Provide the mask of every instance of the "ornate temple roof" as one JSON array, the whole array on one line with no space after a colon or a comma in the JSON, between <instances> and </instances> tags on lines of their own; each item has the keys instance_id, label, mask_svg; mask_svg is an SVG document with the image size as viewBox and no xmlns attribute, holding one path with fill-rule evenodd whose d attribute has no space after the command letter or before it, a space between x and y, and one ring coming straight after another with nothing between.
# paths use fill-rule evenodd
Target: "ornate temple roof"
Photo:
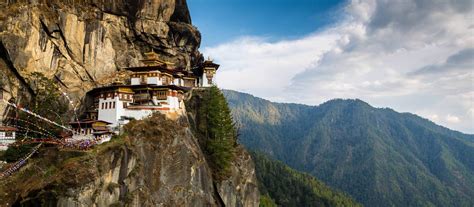
<instances>
[{"instance_id":1,"label":"ornate temple roof","mask_svg":"<svg viewBox=\"0 0 474 207\"><path fill-rule=\"evenodd\" d=\"M159 85L151 84L148 84L144 85L113 85L95 88L86 93L91 95L105 91L113 91L117 90L121 88L128 88L132 90L148 89L152 90L153 89L168 89L180 91L187 91L191 89L189 87L185 87L173 85Z\"/></svg>"},{"instance_id":2,"label":"ornate temple roof","mask_svg":"<svg viewBox=\"0 0 474 207\"><path fill-rule=\"evenodd\" d=\"M220 66L220 65L213 62L213 59L212 61L209 57L209 59L204 61L202 64L202 66L203 68L208 67L215 68L217 71L218 69Z\"/></svg>"}]
</instances>

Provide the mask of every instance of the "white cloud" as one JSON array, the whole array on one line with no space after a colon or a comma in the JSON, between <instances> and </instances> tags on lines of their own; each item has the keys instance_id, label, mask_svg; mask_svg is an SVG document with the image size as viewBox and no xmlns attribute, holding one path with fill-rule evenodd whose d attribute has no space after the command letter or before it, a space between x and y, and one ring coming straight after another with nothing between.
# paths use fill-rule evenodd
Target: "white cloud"
<instances>
[{"instance_id":1,"label":"white cloud","mask_svg":"<svg viewBox=\"0 0 474 207\"><path fill-rule=\"evenodd\" d=\"M426 117L434 121L438 121L439 120L439 116L437 114L433 114Z\"/></svg>"},{"instance_id":2,"label":"white cloud","mask_svg":"<svg viewBox=\"0 0 474 207\"><path fill-rule=\"evenodd\" d=\"M459 123L461 121L459 117L451 115L452 114L448 114L446 117L446 121L452 123Z\"/></svg>"},{"instance_id":3,"label":"white cloud","mask_svg":"<svg viewBox=\"0 0 474 207\"><path fill-rule=\"evenodd\" d=\"M205 48L204 53L213 57L222 65L218 75L218 84L222 87L251 93L274 101L295 102L309 104L318 104L333 98L360 98L376 106L391 107L397 110L417 113L438 123L461 131L474 133L474 119L472 115L474 90L473 86L474 50L474 26L471 1L419 0L354 0L345 7L346 18L332 27L296 40L270 42L263 38L246 37L211 48Z\"/></svg>"},{"instance_id":4,"label":"white cloud","mask_svg":"<svg viewBox=\"0 0 474 207\"><path fill-rule=\"evenodd\" d=\"M303 71L319 60L322 54L335 46L338 35L332 34L320 34L306 37L298 40L286 41L282 41L274 43L268 43L265 39L248 37L243 37L232 42L220 45L216 47L204 49L204 54L214 57L216 61L221 63L222 67L217 75L217 80L220 87L227 88L231 88L236 90L252 92L260 92L260 95L265 94L274 98L280 98L282 87L289 86L294 75Z\"/></svg>"}]
</instances>

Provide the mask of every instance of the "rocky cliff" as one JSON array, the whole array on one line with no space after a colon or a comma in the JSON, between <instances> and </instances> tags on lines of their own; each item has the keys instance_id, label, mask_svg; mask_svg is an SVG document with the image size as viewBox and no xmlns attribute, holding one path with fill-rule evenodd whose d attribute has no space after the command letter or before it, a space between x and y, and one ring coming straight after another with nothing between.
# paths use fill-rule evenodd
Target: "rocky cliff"
<instances>
[{"instance_id":1,"label":"rocky cliff","mask_svg":"<svg viewBox=\"0 0 474 207\"><path fill-rule=\"evenodd\" d=\"M8 0L0 2L0 74L0 88L4 89L5 98L29 96L33 93L30 73L39 72L56 81L75 103L79 103L85 92L97 85L104 84L116 78L122 67L138 66L143 53L153 49L160 55L163 60L175 63L176 67L189 69L203 58L198 50L201 38L199 32L191 23L190 15L185 0L29 0ZM0 104L0 114L4 114L5 106Z\"/></svg>"},{"instance_id":2,"label":"rocky cliff","mask_svg":"<svg viewBox=\"0 0 474 207\"><path fill-rule=\"evenodd\" d=\"M190 69L204 59L199 51L200 33L191 23L190 15L185 0L7 0L0 2L0 92L5 100L28 98L35 95L33 74L38 72L55 81L72 100L74 105L80 105L86 91L96 86L108 83L117 78L123 78L123 67L138 66L143 53L153 50L159 54L162 60L175 63L175 67ZM5 179L0 180L0 206L20 205L73 206L258 206L259 198L253 163L248 153L241 147L237 147L236 156L231 165L231 176L221 180L216 180L189 122L186 116L174 121L158 115L145 120L133 122L126 126L124 135L86 152L66 150L51 146L43 147L20 171ZM0 101L0 116L7 114L5 104ZM196 109L189 109L191 115Z\"/></svg>"},{"instance_id":3,"label":"rocky cliff","mask_svg":"<svg viewBox=\"0 0 474 207\"><path fill-rule=\"evenodd\" d=\"M232 163L232 172L230 177L220 181L213 179L211 170L186 117L182 117L176 121L169 120L158 114L150 118L140 121L135 121L125 126L125 135L114 139L110 142L85 152L61 150L54 147L44 148L24 167L20 171L9 177L0 181L0 205L45 206L156 206L258 206L259 196L254 166L250 156L243 148L239 148L236 157Z\"/></svg>"}]
</instances>

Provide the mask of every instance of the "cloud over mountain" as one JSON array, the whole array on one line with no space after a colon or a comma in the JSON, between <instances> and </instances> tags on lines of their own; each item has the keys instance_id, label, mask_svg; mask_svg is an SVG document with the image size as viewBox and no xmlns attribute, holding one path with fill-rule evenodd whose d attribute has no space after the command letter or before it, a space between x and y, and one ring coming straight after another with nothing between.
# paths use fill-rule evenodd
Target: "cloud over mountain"
<instances>
[{"instance_id":1,"label":"cloud over mountain","mask_svg":"<svg viewBox=\"0 0 474 207\"><path fill-rule=\"evenodd\" d=\"M473 83L474 53L474 23L472 19L473 1L409 0L353 0L346 5L341 20L333 25L298 39L277 41L273 42L261 37L245 37L214 47L204 49L204 53L213 57L222 64L218 80L219 85L224 88L244 91L276 101L318 104L332 98L361 98L376 106L388 106L401 111L410 111L457 130L474 133L473 99L474 93Z\"/></svg>"}]
</instances>

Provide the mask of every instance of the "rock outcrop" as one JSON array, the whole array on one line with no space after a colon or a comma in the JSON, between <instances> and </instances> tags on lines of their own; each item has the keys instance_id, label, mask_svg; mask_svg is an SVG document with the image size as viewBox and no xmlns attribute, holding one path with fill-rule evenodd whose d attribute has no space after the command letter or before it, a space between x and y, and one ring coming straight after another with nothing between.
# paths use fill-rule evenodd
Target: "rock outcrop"
<instances>
[{"instance_id":1,"label":"rock outcrop","mask_svg":"<svg viewBox=\"0 0 474 207\"><path fill-rule=\"evenodd\" d=\"M228 179L220 181L214 180L207 161L192 131L187 118L183 117L175 122L158 114L150 118L140 121L135 121L125 126L125 135L110 142L96 147L92 150L85 152L58 150L54 148L45 148L26 166L12 176L0 181L0 203L6 206L12 205L77 206L158 206L259 206L259 195L254 166L249 154L242 148L238 150L236 158L232 163L232 172Z\"/></svg>"},{"instance_id":2,"label":"rock outcrop","mask_svg":"<svg viewBox=\"0 0 474 207\"><path fill-rule=\"evenodd\" d=\"M1 87L5 89L6 98L31 95L31 91L30 73L39 72L52 79L56 80L75 102L79 103L85 92L95 86L107 83L114 79L123 67L138 66L143 53L153 50L159 54L163 60L175 63L175 67L189 69L203 59L198 50L200 43L200 33L191 23L191 19L185 0L66 0L7 0L0 3L0 57ZM0 106L0 114L4 114L4 106Z\"/></svg>"},{"instance_id":3,"label":"rock outcrop","mask_svg":"<svg viewBox=\"0 0 474 207\"><path fill-rule=\"evenodd\" d=\"M237 150L237 155L236 159L232 164L232 172L229 178L219 182L217 182L216 187L218 191L218 194L221 198L225 206L234 207L238 207L259 206L260 196L258 188L254 163L250 155L241 145Z\"/></svg>"}]
</instances>

